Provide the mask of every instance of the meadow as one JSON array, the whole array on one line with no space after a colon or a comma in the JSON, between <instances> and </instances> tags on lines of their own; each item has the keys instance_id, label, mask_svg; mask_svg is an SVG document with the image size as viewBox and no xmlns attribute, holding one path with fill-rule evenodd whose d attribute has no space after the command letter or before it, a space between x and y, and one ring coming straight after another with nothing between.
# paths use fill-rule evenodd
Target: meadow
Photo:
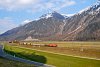
<instances>
[{"instance_id":1,"label":"meadow","mask_svg":"<svg viewBox=\"0 0 100 67\"><path fill-rule=\"evenodd\" d=\"M64 47L71 46L75 45L73 46L77 45L75 46L80 46L84 45L82 46L87 45L99 45L100 47L100 42L97 41L96 43L96 41L92 42L86 41L88 42L84 41L86 42L82 41L67 41L69 42L63 41L44 41L34 42L30 41L30 43L28 40L28 43L37 44L49 44L53 43L58 44L59 47ZM26 40L25 42L27 42Z\"/></svg>"},{"instance_id":2,"label":"meadow","mask_svg":"<svg viewBox=\"0 0 100 67\"><path fill-rule=\"evenodd\" d=\"M18 45L18 46L30 48L40 50L48 51L58 53L70 55L77 56L87 57L92 58L99 58L100 60L100 42L68 42L62 41L64 42L60 41L43 41L39 42L29 42L27 43L32 43L32 45ZM52 44L57 44L57 47L34 47L34 44L38 44L42 45L45 44L43 45Z\"/></svg>"},{"instance_id":3,"label":"meadow","mask_svg":"<svg viewBox=\"0 0 100 67\"><path fill-rule=\"evenodd\" d=\"M81 58L69 56L56 54L45 52L35 50L31 50L35 48L29 48L31 49L24 48L20 46L17 46L5 45L5 49L4 49L6 53L8 53L19 57L31 60L43 63L53 65L57 67L99 67L100 65L100 60L95 60L91 59Z\"/></svg>"}]
</instances>

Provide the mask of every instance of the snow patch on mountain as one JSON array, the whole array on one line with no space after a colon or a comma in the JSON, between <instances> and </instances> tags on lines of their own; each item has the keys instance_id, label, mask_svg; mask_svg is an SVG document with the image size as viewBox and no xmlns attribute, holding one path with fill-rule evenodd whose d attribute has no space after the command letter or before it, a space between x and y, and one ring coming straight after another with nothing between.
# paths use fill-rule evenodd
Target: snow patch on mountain
<instances>
[{"instance_id":1,"label":"snow patch on mountain","mask_svg":"<svg viewBox=\"0 0 100 67\"><path fill-rule=\"evenodd\" d=\"M44 18L49 19L47 18L53 17L52 14L53 13L47 13L49 14L45 14L40 17L40 18Z\"/></svg>"},{"instance_id":2,"label":"snow patch on mountain","mask_svg":"<svg viewBox=\"0 0 100 67\"><path fill-rule=\"evenodd\" d=\"M83 12L90 11L89 14L94 14L93 11L99 11L100 9L100 1L96 2L96 3L92 5L87 7L88 8L82 9L82 10L78 12L78 14L82 14ZM96 8L97 8L97 9L96 10Z\"/></svg>"},{"instance_id":3,"label":"snow patch on mountain","mask_svg":"<svg viewBox=\"0 0 100 67\"><path fill-rule=\"evenodd\" d=\"M66 18L70 17L76 14L60 14L62 15Z\"/></svg>"},{"instance_id":4,"label":"snow patch on mountain","mask_svg":"<svg viewBox=\"0 0 100 67\"><path fill-rule=\"evenodd\" d=\"M80 14L90 9L90 6L86 7L88 8L82 9L82 10L77 13Z\"/></svg>"},{"instance_id":5,"label":"snow patch on mountain","mask_svg":"<svg viewBox=\"0 0 100 67\"><path fill-rule=\"evenodd\" d=\"M60 19L64 19L65 17L59 13L55 11L51 12L53 13L48 13L41 16L40 19L47 19L51 17Z\"/></svg>"}]
</instances>

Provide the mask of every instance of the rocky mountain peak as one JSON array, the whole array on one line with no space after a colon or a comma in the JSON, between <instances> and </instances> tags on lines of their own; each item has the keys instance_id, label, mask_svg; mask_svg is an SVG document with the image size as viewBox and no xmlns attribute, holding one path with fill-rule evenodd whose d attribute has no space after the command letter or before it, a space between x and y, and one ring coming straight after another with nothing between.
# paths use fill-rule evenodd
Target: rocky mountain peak
<instances>
[{"instance_id":1,"label":"rocky mountain peak","mask_svg":"<svg viewBox=\"0 0 100 67\"><path fill-rule=\"evenodd\" d=\"M100 1L98 0L96 3L80 11L79 12L78 14L86 13L91 14L92 12L92 15L94 11L99 11L100 9Z\"/></svg>"},{"instance_id":2,"label":"rocky mountain peak","mask_svg":"<svg viewBox=\"0 0 100 67\"><path fill-rule=\"evenodd\" d=\"M66 18L62 15L59 13L55 11L53 11L53 12L42 15L37 21L34 21L23 26L15 28L4 33L5 34L0 35L0 40L24 40L29 36L33 36L31 37L36 39L43 40L59 40L74 41L82 41L95 40L99 40L100 42L100 0L99 1L91 6L87 7L89 8L84 9L77 14L74 15L70 17Z\"/></svg>"},{"instance_id":3,"label":"rocky mountain peak","mask_svg":"<svg viewBox=\"0 0 100 67\"><path fill-rule=\"evenodd\" d=\"M65 17L59 13L55 11L53 11L53 12L42 15L40 18L45 19L51 18L51 17L59 19L64 19Z\"/></svg>"}]
</instances>

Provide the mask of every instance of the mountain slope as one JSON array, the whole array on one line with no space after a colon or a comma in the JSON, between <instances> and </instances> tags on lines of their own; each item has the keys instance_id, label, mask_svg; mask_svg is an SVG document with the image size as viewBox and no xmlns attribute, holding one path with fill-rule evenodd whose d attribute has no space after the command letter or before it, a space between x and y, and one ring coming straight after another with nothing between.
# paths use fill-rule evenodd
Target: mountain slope
<instances>
[{"instance_id":1,"label":"mountain slope","mask_svg":"<svg viewBox=\"0 0 100 67\"><path fill-rule=\"evenodd\" d=\"M99 2L95 4L90 7L89 7L86 9L82 11L70 18L71 19L66 20L67 24L66 24L64 29L64 33L67 33L66 38L65 36L64 40L94 40L92 39L96 40L100 40L100 36L98 35L100 35L98 31L97 33L97 30L100 30L100 2Z\"/></svg>"},{"instance_id":2,"label":"mountain slope","mask_svg":"<svg viewBox=\"0 0 100 67\"><path fill-rule=\"evenodd\" d=\"M60 14L54 11L55 12L51 13L41 16L39 20L30 22L30 23L24 25L13 29L8 31L1 35L0 36L0 40L15 40L13 39L23 40L29 36L31 36L33 38L39 38L48 37L54 35L56 35L58 32L59 34L60 28L59 26L64 24L63 21L65 18Z\"/></svg>"},{"instance_id":3,"label":"mountain slope","mask_svg":"<svg viewBox=\"0 0 100 67\"><path fill-rule=\"evenodd\" d=\"M69 17L66 17L66 18L60 14L54 11L53 13L49 13L41 16L39 20L30 22L30 23L24 25L13 29L8 31L1 35L0 36L0 40L13 40L15 39L19 40L23 40L29 36L31 36L33 38L44 40L58 40L73 41L73 40L76 41L80 41L95 40L100 40L100 3L98 0L98 2L91 6L81 11L73 16Z\"/></svg>"}]
</instances>

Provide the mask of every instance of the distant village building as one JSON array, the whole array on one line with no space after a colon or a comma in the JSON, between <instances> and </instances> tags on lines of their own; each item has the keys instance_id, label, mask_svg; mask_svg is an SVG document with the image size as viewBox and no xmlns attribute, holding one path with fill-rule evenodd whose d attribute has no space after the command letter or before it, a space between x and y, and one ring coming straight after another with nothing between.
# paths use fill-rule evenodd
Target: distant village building
<instances>
[{"instance_id":1,"label":"distant village building","mask_svg":"<svg viewBox=\"0 0 100 67\"><path fill-rule=\"evenodd\" d=\"M36 39L34 39L30 36L28 37L23 41L40 41L42 40Z\"/></svg>"}]
</instances>

